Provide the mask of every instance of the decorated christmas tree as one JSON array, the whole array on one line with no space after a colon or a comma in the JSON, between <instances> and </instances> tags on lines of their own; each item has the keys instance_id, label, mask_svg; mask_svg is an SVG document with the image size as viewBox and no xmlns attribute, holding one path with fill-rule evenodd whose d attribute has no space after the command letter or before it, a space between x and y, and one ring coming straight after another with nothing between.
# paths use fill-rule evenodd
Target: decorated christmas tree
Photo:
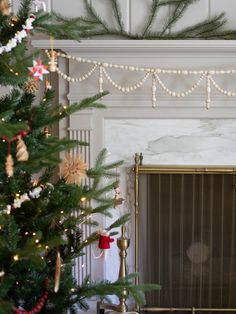
<instances>
[{"instance_id":1,"label":"decorated christmas tree","mask_svg":"<svg viewBox=\"0 0 236 314\"><path fill-rule=\"evenodd\" d=\"M0 84L8 87L10 92L0 98L0 264L0 313L66 313L68 309L75 314L78 308L88 309L88 298L97 295L104 297L111 294L120 294L125 286L133 295L138 303L143 301L143 291L132 285L132 276L112 283L106 281L94 282L89 277L79 284L72 274L74 259L84 254L84 249L93 242L98 240L100 236L97 231L86 237L82 236L82 224L99 225L93 218L95 214L110 215L109 209L114 206L114 198L105 196L117 186L115 170L121 163L105 164L105 149L100 153L93 169L88 169L81 156L73 155L69 150L79 145L86 145L86 143L59 138L49 134L49 129L60 120L74 112L89 108L103 108L99 101L106 93L99 94L66 107L58 104L52 105L54 93L49 82L44 79L44 74L48 74L48 68L40 57L40 50L30 55L28 51L29 37L37 31L48 34L56 38L65 38L76 39L93 28L94 24L85 18L68 19L54 13L48 14L42 11L32 13L33 0L22 0L20 10L14 15L9 12L8 1L0 0ZM36 102L36 95L40 79L44 80L45 90L40 104ZM127 221L128 214L106 227L106 232L110 232ZM114 179L106 186L100 184L103 176ZM62 151L68 151L64 158L59 158ZM85 179L89 184L84 185Z\"/></svg>"}]
</instances>

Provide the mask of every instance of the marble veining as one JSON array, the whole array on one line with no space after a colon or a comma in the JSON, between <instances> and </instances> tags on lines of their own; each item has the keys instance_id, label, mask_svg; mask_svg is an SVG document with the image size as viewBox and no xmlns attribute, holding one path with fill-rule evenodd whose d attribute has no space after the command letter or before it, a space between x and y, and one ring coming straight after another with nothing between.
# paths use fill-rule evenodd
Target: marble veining
<instances>
[{"instance_id":1,"label":"marble veining","mask_svg":"<svg viewBox=\"0 0 236 314\"><path fill-rule=\"evenodd\" d=\"M133 157L136 152L143 152L145 164L164 164L181 165L185 164L190 165L232 165L236 164L236 120L232 119L114 119L105 121L105 145L110 153L109 156L109 161L120 159L124 160L126 166L133 164Z\"/></svg>"}]
</instances>

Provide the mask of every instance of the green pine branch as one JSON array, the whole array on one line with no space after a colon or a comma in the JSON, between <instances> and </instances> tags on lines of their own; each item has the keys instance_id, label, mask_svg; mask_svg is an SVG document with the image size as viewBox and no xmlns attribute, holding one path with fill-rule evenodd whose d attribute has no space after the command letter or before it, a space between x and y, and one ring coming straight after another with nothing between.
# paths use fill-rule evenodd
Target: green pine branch
<instances>
[{"instance_id":1,"label":"green pine branch","mask_svg":"<svg viewBox=\"0 0 236 314\"><path fill-rule=\"evenodd\" d=\"M160 286L152 284L148 285L143 285L141 289L133 285L133 280L138 275L132 274L124 278L116 281L112 283L107 281L99 282L90 282L90 278L86 278L82 286L78 288L76 292L78 296L75 301L80 303L84 298L89 299L94 296L98 295L102 297L109 295L114 295L121 296L125 287L129 291L132 296L137 304L141 306L145 304L145 298L144 291L155 290L160 290Z\"/></svg>"},{"instance_id":2,"label":"green pine branch","mask_svg":"<svg viewBox=\"0 0 236 314\"><path fill-rule=\"evenodd\" d=\"M101 17L98 15L96 11L92 5L93 4L90 4L88 0L84 0L85 6L86 9L89 17L91 17L92 20L94 20L94 22L100 25L108 32L109 32L109 28L105 21L103 21Z\"/></svg>"},{"instance_id":3,"label":"green pine branch","mask_svg":"<svg viewBox=\"0 0 236 314\"><path fill-rule=\"evenodd\" d=\"M119 27L119 30L122 34L124 31L124 25L122 20L122 16L119 4L118 4L117 0L111 0L112 5L114 13L114 16Z\"/></svg>"},{"instance_id":4,"label":"green pine branch","mask_svg":"<svg viewBox=\"0 0 236 314\"><path fill-rule=\"evenodd\" d=\"M144 27L142 34L143 37L147 36L146 35L149 31L155 19L157 13L160 6L159 4L159 0L153 0L152 3L150 10L150 14L147 22L145 26Z\"/></svg>"},{"instance_id":5,"label":"green pine branch","mask_svg":"<svg viewBox=\"0 0 236 314\"><path fill-rule=\"evenodd\" d=\"M179 20L184 14L190 5L200 0L180 0L173 6L175 6L173 12L170 16L163 28L160 34L162 36L164 35L167 30L172 28Z\"/></svg>"},{"instance_id":6,"label":"green pine branch","mask_svg":"<svg viewBox=\"0 0 236 314\"><path fill-rule=\"evenodd\" d=\"M236 39L236 30L224 30L223 27L225 26L226 20L224 14L222 13L215 17L210 18L206 20L185 28L177 32L167 32L167 30L172 30L174 26L182 17L190 6L200 0L153 0L149 12L150 12L146 24L145 22L141 33L130 33L125 31L122 23L121 27L122 19L121 14L119 9L116 5L116 1L112 1L114 20L119 24L117 28L110 27L97 13L94 7L86 0L84 0L87 12L87 16L85 18L89 17L90 21L94 21L95 28L84 32L80 38L84 38L102 36L111 36L121 38L136 40L148 39L149 40L159 40L192 39L196 38L199 39ZM161 31L157 32L151 30L153 24L156 19L157 11L164 6L168 6L173 7L172 13L167 18L164 25L160 25Z\"/></svg>"}]
</instances>

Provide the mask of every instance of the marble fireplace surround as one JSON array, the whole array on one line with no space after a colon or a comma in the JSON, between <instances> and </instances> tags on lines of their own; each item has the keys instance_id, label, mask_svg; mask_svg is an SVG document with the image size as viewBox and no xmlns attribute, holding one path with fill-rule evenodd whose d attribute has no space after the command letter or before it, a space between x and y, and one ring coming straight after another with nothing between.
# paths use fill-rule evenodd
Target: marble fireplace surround
<instances>
[{"instance_id":1,"label":"marble fireplace surround","mask_svg":"<svg viewBox=\"0 0 236 314\"><path fill-rule=\"evenodd\" d=\"M151 82L149 81L142 89L133 93L125 94L110 88L110 94L102 100L107 106L107 110L89 110L73 115L67 120L62 121L59 128L59 135L73 138L84 139L90 142L90 148L83 152L87 164L93 164L97 154L103 147L107 147L109 152L108 161L122 159L126 162L121 170L121 187L126 199L124 206L114 210L114 217L118 217L122 213L133 210L132 174L130 170L135 152L143 152L145 163L159 164L218 165L236 165L236 102L235 98L226 97L214 91L210 110L205 110L205 84L193 95L182 99L167 97L157 88L157 96L158 108L151 108ZM88 40L80 43L72 41L55 41L55 48L67 53L97 60L117 63L174 68L219 68L231 68L236 67L236 41L134 41L112 40ZM80 84L67 83L59 77L58 82L58 98L60 103L69 103L97 93L98 89L97 75ZM89 269L95 278L103 276L112 280L116 279L118 272L119 262L117 250L114 245L106 260L96 260L90 255ZM83 66L78 67L71 61L59 60L59 66L64 72L72 76L79 76L88 69ZM187 89L193 80L176 81L172 75L170 80L166 81L168 86L177 90ZM118 71L118 77L115 72L111 72L113 79L123 84L130 84L135 81L135 75L125 76ZM229 79L224 78L222 82L225 89L235 90L236 77L232 75ZM32 41L34 46L40 48L50 48L50 42L45 40ZM131 248L127 266L131 272L133 268L132 248ZM131 221L128 232L132 235L133 226ZM109 221L101 220L101 224L105 226Z\"/></svg>"}]
</instances>

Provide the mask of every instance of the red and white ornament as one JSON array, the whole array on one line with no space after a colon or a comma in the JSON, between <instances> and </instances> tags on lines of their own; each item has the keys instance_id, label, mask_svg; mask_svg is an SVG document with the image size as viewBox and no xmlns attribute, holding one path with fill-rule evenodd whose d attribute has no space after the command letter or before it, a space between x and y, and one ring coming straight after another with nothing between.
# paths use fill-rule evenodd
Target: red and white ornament
<instances>
[{"instance_id":1,"label":"red and white ornament","mask_svg":"<svg viewBox=\"0 0 236 314\"><path fill-rule=\"evenodd\" d=\"M30 73L37 81L38 79L43 80L43 76L44 74L48 74L50 72L47 69L48 67L42 64L42 60L40 59L36 60L38 61L34 60L33 61L33 66L28 68L30 71Z\"/></svg>"},{"instance_id":2,"label":"red and white ornament","mask_svg":"<svg viewBox=\"0 0 236 314\"><path fill-rule=\"evenodd\" d=\"M100 259L103 255L105 259L107 254L107 252L110 248L110 244L114 242L114 238L111 238L108 232L105 229L103 230L98 231L99 236L98 247L100 250L100 252L97 256L92 249L93 257L96 259Z\"/></svg>"},{"instance_id":3,"label":"red and white ornament","mask_svg":"<svg viewBox=\"0 0 236 314\"><path fill-rule=\"evenodd\" d=\"M33 29L33 22L34 22L36 18L34 15L29 15L31 16L27 19L26 19L25 23L22 27L22 29L21 31L17 31L13 38L11 38L5 46L2 46L0 42L0 55L5 52L9 52L14 48L16 47L18 43L21 43L24 38L27 37L27 33L31 30Z\"/></svg>"}]
</instances>

